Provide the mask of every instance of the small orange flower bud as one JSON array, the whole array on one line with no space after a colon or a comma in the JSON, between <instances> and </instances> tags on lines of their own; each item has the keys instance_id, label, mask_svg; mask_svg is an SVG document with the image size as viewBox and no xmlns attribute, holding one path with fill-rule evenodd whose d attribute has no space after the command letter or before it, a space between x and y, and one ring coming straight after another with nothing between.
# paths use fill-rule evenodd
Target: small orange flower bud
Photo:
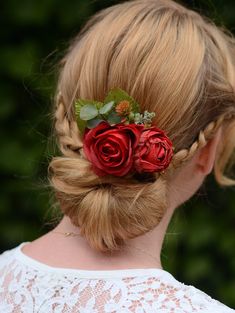
<instances>
[{"instance_id":1,"label":"small orange flower bud","mask_svg":"<svg viewBox=\"0 0 235 313\"><path fill-rule=\"evenodd\" d=\"M122 100L124 101L120 101L118 105L116 106L115 111L116 111L118 115L122 116L126 116L130 114L131 110L131 105L129 101L127 100Z\"/></svg>"}]
</instances>

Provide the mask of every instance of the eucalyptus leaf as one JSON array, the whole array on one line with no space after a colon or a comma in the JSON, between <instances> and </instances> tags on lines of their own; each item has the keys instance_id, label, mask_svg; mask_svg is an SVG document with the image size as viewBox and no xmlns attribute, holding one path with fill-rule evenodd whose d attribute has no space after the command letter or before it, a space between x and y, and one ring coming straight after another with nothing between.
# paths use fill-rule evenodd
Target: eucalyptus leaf
<instances>
[{"instance_id":1,"label":"eucalyptus leaf","mask_svg":"<svg viewBox=\"0 0 235 313\"><path fill-rule=\"evenodd\" d=\"M90 129L96 127L99 123L104 121L104 120L97 118L89 120L87 122L87 127Z\"/></svg>"},{"instance_id":2,"label":"eucalyptus leaf","mask_svg":"<svg viewBox=\"0 0 235 313\"><path fill-rule=\"evenodd\" d=\"M94 118L98 115L98 111L95 105L91 104L85 104L85 105L81 107L80 112L80 118L83 120L89 120Z\"/></svg>"},{"instance_id":3,"label":"eucalyptus leaf","mask_svg":"<svg viewBox=\"0 0 235 313\"><path fill-rule=\"evenodd\" d=\"M81 133L84 133L85 128L87 125L87 121L80 118L80 112L82 107L88 104L90 104L94 105L97 109L97 110L103 106L103 103L95 100L86 99L82 99L80 98L76 100L75 105L75 112L77 120L78 127Z\"/></svg>"},{"instance_id":4,"label":"eucalyptus leaf","mask_svg":"<svg viewBox=\"0 0 235 313\"><path fill-rule=\"evenodd\" d=\"M113 101L109 101L111 102L106 103L104 106L99 109L99 113L101 114L105 114L109 112L110 112L113 107L115 102Z\"/></svg>"},{"instance_id":5,"label":"eucalyptus leaf","mask_svg":"<svg viewBox=\"0 0 235 313\"><path fill-rule=\"evenodd\" d=\"M117 113L113 111L108 115L107 119L110 124L114 124L122 122L121 121L121 117L117 115Z\"/></svg>"},{"instance_id":6,"label":"eucalyptus leaf","mask_svg":"<svg viewBox=\"0 0 235 313\"><path fill-rule=\"evenodd\" d=\"M116 87L111 89L106 97L105 96L104 103L107 103L113 100L117 104L121 101L126 100L130 102L131 106L131 111L135 113L138 113L140 110L139 104L135 101L133 97L132 97L126 92L120 88Z\"/></svg>"}]
</instances>

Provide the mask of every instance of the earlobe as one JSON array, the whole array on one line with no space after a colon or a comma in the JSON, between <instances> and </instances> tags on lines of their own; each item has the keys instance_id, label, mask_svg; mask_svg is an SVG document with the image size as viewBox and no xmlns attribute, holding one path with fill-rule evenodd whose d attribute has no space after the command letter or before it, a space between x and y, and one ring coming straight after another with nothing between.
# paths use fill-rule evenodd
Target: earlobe
<instances>
[{"instance_id":1,"label":"earlobe","mask_svg":"<svg viewBox=\"0 0 235 313\"><path fill-rule=\"evenodd\" d=\"M222 127L220 127L217 131L213 138L209 140L205 146L200 150L197 158L196 165L197 169L203 174L206 175L210 174L213 169L217 150L218 145L221 140L222 132Z\"/></svg>"}]
</instances>

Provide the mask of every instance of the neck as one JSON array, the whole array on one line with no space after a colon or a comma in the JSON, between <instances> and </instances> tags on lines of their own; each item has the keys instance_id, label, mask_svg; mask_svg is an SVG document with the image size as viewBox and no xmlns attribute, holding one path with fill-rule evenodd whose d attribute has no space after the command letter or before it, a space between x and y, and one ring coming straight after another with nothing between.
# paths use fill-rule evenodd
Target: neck
<instances>
[{"instance_id":1,"label":"neck","mask_svg":"<svg viewBox=\"0 0 235 313\"><path fill-rule=\"evenodd\" d=\"M99 264L98 268L101 268L100 263L105 268L116 268L114 269L123 268L158 268L162 269L161 258L161 252L164 239L167 229L169 223L173 213L174 209L168 209L163 218L157 227L145 234L126 241L127 245L125 248L120 251L108 255L97 252L90 248L85 239L79 236L73 237L64 237L66 248L68 248L68 244L75 254L77 250L78 256L83 256L83 258L89 260L89 264ZM70 220L67 216L64 216L60 223L56 227L54 230L62 233L68 232L79 233L79 228L72 224Z\"/></svg>"}]
</instances>

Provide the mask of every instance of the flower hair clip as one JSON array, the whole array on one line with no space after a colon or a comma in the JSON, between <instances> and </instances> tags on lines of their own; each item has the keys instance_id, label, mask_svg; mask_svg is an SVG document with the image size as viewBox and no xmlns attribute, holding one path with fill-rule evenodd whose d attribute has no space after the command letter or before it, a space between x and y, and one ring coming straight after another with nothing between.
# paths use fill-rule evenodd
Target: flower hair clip
<instances>
[{"instance_id":1,"label":"flower hair clip","mask_svg":"<svg viewBox=\"0 0 235 313\"><path fill-rule=\"evenodd\" d=\"M84 137L83 148L85 154L87 158L92 164L93 171L99 176L111 175L118 176L124 176L128 174L162 172L169 166L173 156L173 146L171 141L167 136L165 132L152 124L152 120L155 116L154 112L143 111L145 112L140 114L140 106L134 99L123 90L119 88L112 88L109 92L103 102L93 100L79 99L75 101L75 109L78 127Z\"/></svg>"}]
</instances>

